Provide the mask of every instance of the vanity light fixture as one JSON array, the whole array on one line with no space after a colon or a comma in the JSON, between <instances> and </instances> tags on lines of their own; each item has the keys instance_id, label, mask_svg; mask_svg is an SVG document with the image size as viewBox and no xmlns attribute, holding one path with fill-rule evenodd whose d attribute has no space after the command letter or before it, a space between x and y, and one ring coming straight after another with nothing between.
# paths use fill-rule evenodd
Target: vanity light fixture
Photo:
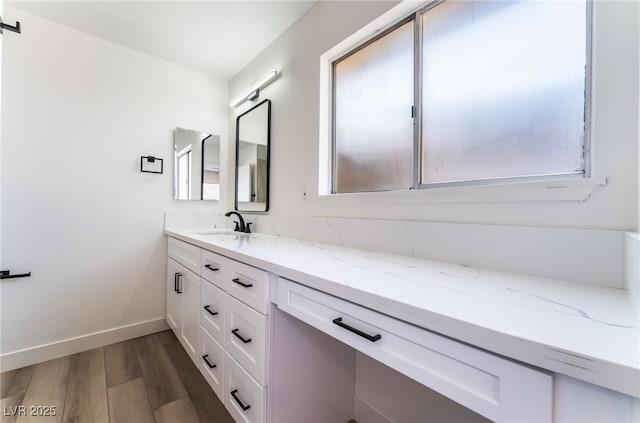
<instances>
[{"instance_id":1,"label":"vanity light fixture","mask_svg":"<svg viewBox=\"0 0 640 423\"><path fill-rule=\"evenodd\" d=\"M248 100L253 100L258 98L260 89L266 86L270 83L279 75L278 71L274 69L269 72L260 78L255 82L240 95L230 102L229 107L235 107Z\"/></svg>"}]
</instances>

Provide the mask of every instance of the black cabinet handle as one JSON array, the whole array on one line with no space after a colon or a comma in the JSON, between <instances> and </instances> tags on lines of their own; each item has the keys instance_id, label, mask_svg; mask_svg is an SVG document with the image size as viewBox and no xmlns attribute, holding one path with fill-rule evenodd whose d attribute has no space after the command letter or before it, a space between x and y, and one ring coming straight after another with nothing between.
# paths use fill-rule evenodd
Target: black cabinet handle
<instances>
[{"instance_id":1,"label":"black cabinet handle","mask_svg":"<svg viewBox=\"0 0 640 423\"><path fill-rule=\"evenodd\" d=\"M210 305L207 305L203 307L210 315L214 316L219 314L218 312L214 312L210 309Z\"/></svg>"},{"instance_id":2,"label":"black cabinet handle","mask_svg":"<svg viewBox=\"0 0 640 423\"><path fill-rule=\"evenodd\" d=\"M213 267L213 265L209 264L205 264L204 267L211 271L219 271L219 267Z\"/></svg>"},{"instance_id":3,"label":"black cabinet handle","mask_svg":"<svg viewBox=\"0 0 640 423\"><path fill-rule=\"evenodd\" d=\"M375 342L382 338L380 334L370 335L362 331L347 324L342 322L342 318L338 317L333 320L333 323L358 335L372 342Z\"/></svg>"},{"instance_id":4,"label":"black cabinet handle","mask_svg":"<svg viewBox=\"0 0 640 423\"><path fill-rule=\"evenodd\" d=\"M238 333L239 329L237 328L233 330L232 329L232 333L244 343L248 343L252 341L252 339L250 338L247 339L243 337L239 334Z\"/></svg>"},{"instance_id":5,"label":"black cabinet handle","mask_svg":"<svg viewBox=\"0 0 640 423\"><path fill-rule=\"evenodd\" d=\"M240 399L238 398L236 394L239 391L236 389L231 392L231 395L238 404L242 409L244 411L248 410L251 406L249 405L244 405Z\"/></svg>"},{"instance_id":6,"label":"black cabinet handle","mask_svg":"<svg viewBox=\"0 0 640 423\"><path fill-rule=\"evenodd\" d=\"M253 284L248 284L241 282L239 278L235 278L231 280L235 283L239 285L240 285L245 288L248 288L253 286Z\"/></svg>"},{"instance_id":7,"label":"black cabinet handle","mask_svg":"<svg viewBox=\"0 0 640 423\"><path fill-rule=\"evenodd\" d=\"M23 274L17 274L11 275L9 270L3 270L1 271L0 272L0 279L10 279L15 278L30 277L32 272L28 272Z\"/></svg>"},{"instance_id":8,"label":"black cabinet handle","mask_svg":"<svg viewBox=\"0 0 640 423\"><path fill-rule=\"evenodd\" d=\"M183 293L182 292L179 285L180 285L180 278L182 275L182 273L178 272L176 272L174 278L174 291L179 294Z\"/></svg>"},{"instance_id":9,"label":"black cabinet handle","mask_svg":"<svg viewBox=\"0 0 640 423\"><path fill-rule=\"evenodd\" d=\"M177 271L174 275L174 292L178 292L178 281L180 273L178 272Z\"/></svg>"},{"instance_id":10,"label":"black cabinet handle","mask_svg":"<svg viewBox=\"0 0 640 423\"><path fill-rule=\"evenodd\" d=\"M21 33L21 25L17 20L15 26L3 23L1 17L0 19L0 34L2 34L5 29L13 32L20 33ZM17 276L15 277L20 277L18 276Z\"/></svg>"},{"instance_id":11,"label":"black cabinet handle","mask_svg":"<svg viewBox=\"0 0 640 423\"><path fill-rule=\"evenodd\" d=\"M204 354L206 355L202 356L203 359L208 366L210 368L214 368L218 366L215 364L211 364L207 357L208 357L208 354Z\"/></svg>"}]
</instances>

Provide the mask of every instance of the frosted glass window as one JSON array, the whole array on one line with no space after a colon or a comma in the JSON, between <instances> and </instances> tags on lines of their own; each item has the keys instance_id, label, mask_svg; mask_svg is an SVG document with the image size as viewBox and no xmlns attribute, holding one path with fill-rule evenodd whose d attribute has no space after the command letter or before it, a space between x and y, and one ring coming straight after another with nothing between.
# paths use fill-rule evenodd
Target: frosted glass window
<instances>
[{"instance_id":1,"label":"frosted glass window","mask_svg":"<svg viewBox=\"0 0 640 423\"><path fill-rule=\"evenodd\" d=\"M423 184L442 182L553 174L579 173L585 170L583 151L585 133L586 4L579 1L447 1L422 14L422 97L421 180Z\"/></svg>"},{"instance_id":2,"label":"frosted glass window","mask_svg":"<svg viewBox=\"0 0 640 423\"><path fill-rule=\"evenodd\" d=\"M412 160L413 154L413 121L411 113L413 103L414 59L414 24L411 20L361 49L334 64L334 193L404 189L410 188L413 180Z\"/></svg>"}]
</instances>

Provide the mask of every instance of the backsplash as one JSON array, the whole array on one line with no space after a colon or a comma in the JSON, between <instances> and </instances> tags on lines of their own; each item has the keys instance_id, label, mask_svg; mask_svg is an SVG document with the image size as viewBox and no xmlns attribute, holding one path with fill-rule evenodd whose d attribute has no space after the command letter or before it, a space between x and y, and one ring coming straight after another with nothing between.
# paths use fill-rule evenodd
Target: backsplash
<instances>
[{"instance_id":1,"label":"backsplash","mask_svg":"<svg viewBox=\"0 0 640 423\"><path fill-rule=\"evenodd\" d=\"M502 271L616 288L625 288L625 279L637 274L638 255L637 238L622 231L545 228L472 224L442 223L323 217L245 214L245 220L252 223L253 232L324 243L487 268ZM233 221L220 213L199 212L195 213L167 212L165 226L169 228L194 229L233 228ZM627 251L625 263L625 244L637 246L635 252Z\"/></svg>"},{"instance_id":2,"label":"backsplash","mask_svg":"<svg viewBox=\"0 0 640 423\"><path fill-rule=\"evenodd\" d=\"M640 233L627 233L625 239L625 262L624 266L625 270L625 288L629 290L631 303L635 305L635 313L640 321Z\"/></svg>"}]
</instances>

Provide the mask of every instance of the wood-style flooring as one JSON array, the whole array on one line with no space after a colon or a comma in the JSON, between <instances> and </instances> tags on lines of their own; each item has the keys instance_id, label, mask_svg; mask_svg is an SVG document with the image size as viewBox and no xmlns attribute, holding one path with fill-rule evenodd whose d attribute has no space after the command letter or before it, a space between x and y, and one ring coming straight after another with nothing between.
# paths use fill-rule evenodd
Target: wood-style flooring
<instances>
[{"instance_id":1,"label":"wood-style flooring","mask_svg":"<svg viewBox=\"0 0 640 423\"><path fill-rule=\"evenodd\" d=\"M50 422L104 423L234 423L232 418L218 399L171 331L167 331L95 349L3 373L0 380L1 401L0 408L0 419L1 423Z\"/></svg>"}]
</instances>

